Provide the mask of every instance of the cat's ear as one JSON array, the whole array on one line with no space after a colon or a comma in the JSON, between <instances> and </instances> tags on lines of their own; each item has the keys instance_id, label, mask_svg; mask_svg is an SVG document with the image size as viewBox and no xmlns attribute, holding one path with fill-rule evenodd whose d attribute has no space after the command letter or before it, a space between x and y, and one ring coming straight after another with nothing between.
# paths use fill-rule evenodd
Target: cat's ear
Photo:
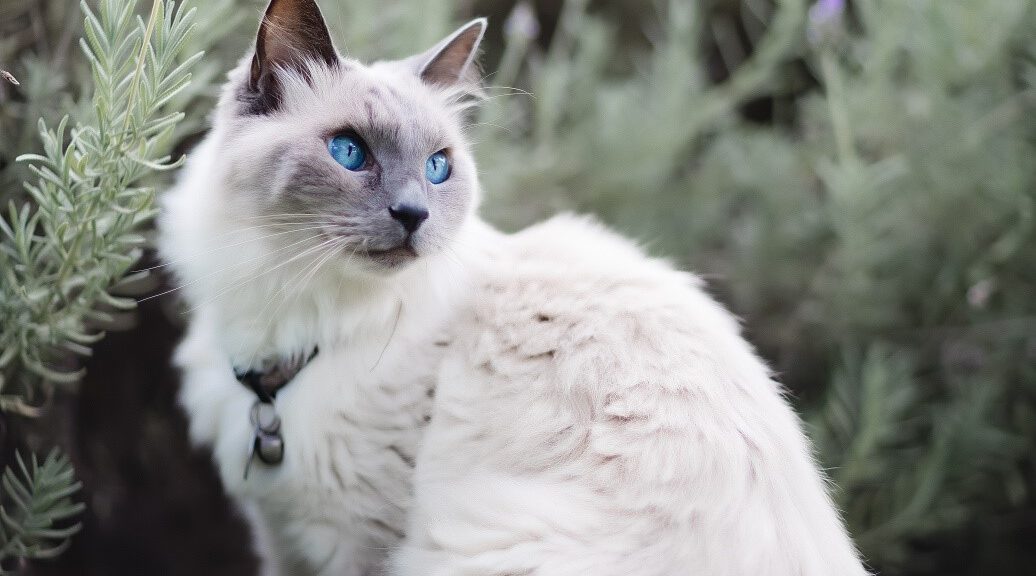
<instances>
[{"instance_id":1,"label":"cat's ear","mask_svg":"<svg viewBox=\"0 0 1036 576\"><path fill-rule=\"evenodd\" d=\"M452 86L460 83L476 86L481 83L481 72L477 62L480 45L487 27L487 19L479 18L464 25L429 50L410 59L418 76L426 83L441 86Z\"/></svg>"},{"instance_id":2,"label":"cat's ear","mask_svg":"<svg viewBox=\"0 0 1036 576\"><path fill-rule=\"evenodd\" d=\"M250 67L247 87L253 97L254 109L259 112L267 112L275 109L279 103L280 89L277 83L276 69L292 69L305 73L307 61L323 62L330 66L337 62L338 57L319 8L314 0L271 0L260 25L255 44L255 52Z\"/></svg>"}]
</instances>

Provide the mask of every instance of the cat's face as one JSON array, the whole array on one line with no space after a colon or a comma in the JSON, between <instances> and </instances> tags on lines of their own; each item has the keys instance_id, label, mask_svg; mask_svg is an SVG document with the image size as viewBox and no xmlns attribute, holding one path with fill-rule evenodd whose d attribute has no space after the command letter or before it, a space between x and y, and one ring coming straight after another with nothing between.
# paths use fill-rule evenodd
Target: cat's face
<instances>
[{"instance_id":1,"label":"cat's face","mask_svg":"<svg viewBox=\"0 0 1036 576\"><path fill-rule=\"evenodd\" d=\"M233 197L227 199L240 222L297 230L268 240L284 249L285 259L309 249L313 255L331 253L345 265L379 273L392 272L422 256L446 249L476 206L478 191L476 168L463 133L463 114L479 79L474 57L486 25L483 19L468 24L427 52L404 60L367 65L337 56L313 0L273 0L261 24L255 54L232 74L216 121L223 130L221 153Z\"/></svg>"}]
</instances>

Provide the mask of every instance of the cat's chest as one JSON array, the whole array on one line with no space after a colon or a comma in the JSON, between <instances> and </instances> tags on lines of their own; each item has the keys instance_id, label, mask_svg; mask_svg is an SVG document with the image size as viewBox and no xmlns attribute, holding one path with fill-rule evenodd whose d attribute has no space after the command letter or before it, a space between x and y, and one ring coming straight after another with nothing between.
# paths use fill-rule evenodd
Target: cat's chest
<instances>
[{"instance_id":1,"label":"cat's chest","mask_svg":"<svg viewBox=\"0 0 1036 576\"><path fill-rule=\"evenodd\" d=\"M347 564L374 562L401 539L412 500L412 480L416 450L431 416L435 378L445 349L437 343L438 323L403 323L383 337L355 339L347 346L318 342L320 352L278 390L273 403L285 447L282 461L271 465L249 457L257 429L249 417L258 396L235 378L234 363L217 336L228 334L226 325L196 321L178 352L177 363L185 371L180 401L189 417L191 436L197 442L210 446L228 493L258 515L269 534L270 545L277 555L294 558L307 565L339 557Z\"/></svg>"},{"instance_id":2,"label":"cat's chest","mask_svg":"<svg viewBox=\"0 0 1036 576\"><path fill-rule=\"evenodd\" d=\"M247 479L241 472L255 431L247 413L255 397L242 385L229 379L227 385L241 388L234 393L238 400L224 410L224 433L216 441L218 458L231 494L261 502L266 512L282 518L278 526L290 525L292 520L335 526L373 545L391 545L400 539L412 496L412 476L417 445L430 417L435 373L441 353L440 348L422 339L383 346L340 348L321 346L320 353L279 390L274 401L284 445L284 460L272 466L253 459Z\"/></svg>"},{"instance_id":3,"label":"cat's chest","mask_svg":"<svg viewBox=\"0 0 1036 576\"><path fill-rule=\"evenodd\" d=\"M375 356L368 351L345 349L324 351L279 392L275 404L282 421L288 473L296 473L295 482L322 489L336 491L373 490L389 502L404 506L408 491L404 486L409 479L418 440L430 415L435 373L438 357L434 349L414 344L410 353L384 351Z\"/></svg>"}]
</instances>

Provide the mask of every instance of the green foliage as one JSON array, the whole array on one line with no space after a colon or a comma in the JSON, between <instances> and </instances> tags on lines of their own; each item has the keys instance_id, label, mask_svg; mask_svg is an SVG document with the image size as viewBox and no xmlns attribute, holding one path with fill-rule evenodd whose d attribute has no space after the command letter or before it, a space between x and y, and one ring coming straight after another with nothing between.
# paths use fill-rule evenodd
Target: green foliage
<instances>
[{"instance_id":1,"label":"green foliage","mask_svg":"<svg viewBox=\"0 0 1036 576\"><path fill-rule=\"evenodd\" d=\"M479 155L489 218L512 230L561 210L590 211L680 264L703 274L723 301L746 319L746 328L806 413L820 458L837 484L835 495L868 561L884 574L1005 573L1026 568L1022 549L968 550L974 566L947 566L939 557L956 548L963 535L1036 516L1036 331L1034 207L1036 195L1036 3L1032 0L863 0L822 3L835 11L812 9L809 0L657 0L647 12L642 1L567 0L546 44L530 3L521 3L505 26L504 43L489 46L490 96L470 131ZM33 27L45 30L40 51L4 22L26 25L29 0L0 3L0 68L11 70L23 84L16 90L0 81L0 198L20 200L28 165L9 161L35 144L37 118L71 114L71 120L44 134L28 205L10 212L0 255L0 363L21 379L69 380L61 349L84 353L107 307L132 305L130 300L110 296L142 247L137 233L151 213L152 168L168 165L167 151L200 133L218 83L251 41L262 0L223 0L200 3L195 36L177 41L171 22L155 26L134 100L128 98L140 52L132 46L100 76L85 74L67 54L67 0L41 1ZM467 16L468 1L320 2L343 53L363 58L404 55L425 48ZM122 2L102 0L99 22L86 37L90 54L119 49L126 37L145 38L147 21L120 20ZM218 42L205 58L194 62L195 80L156 110L134 106L160 103L183 57ZM501 1L481 0L474 7L493 11ZM995 569L978 559L995 555Z\"/></svg>"},{"instance_id":2,"label":"green foliage","mask_svg":"<svg viewBox=\"0 0 1036 576\"><path fill-rule=\"evenodd\" d=\"M193 11L156 0L146 21L135 15L135 2L103 0L96 15L85 1L80 6L86 18L81 48L90 64L92 91L91 115L70 128L67 115L53 130L39 119L42 154L24 154L17 159L26 162L37 181L25 184L33 203L9 204L6 220L0 220L0 326L0 368L20 375L22 388L0 396L2 409L26 411L35 394L31 382L74 383L81 375L79 371L63 369L59 364L66 353L89 354L89 345L102 336L96 327L112 321L111 315L101 308L126 311L136 304L132 299L111 295L119 286L140 276L127 274L146 243L138 228L153 216L153 189L145 179L153 172L177 167L168 154L175 125L185 116L169 104L189 86L190 70L202 54L180 58L193 26Z\"/></svg>"},{"instance_id":3,"label":"green foliage","mask_svg":"<svg viewBox=\"0 0 1036 576\"><path fill-rule=\"evenodd\" d=\"M1031 264L1036 254L1032 216L1036 192L1036 174L1030 168L1036 149L1032 122L1023 121L1036 107L1031 54L1036 45L1033 4L1024 0L991 3L859 2L860 33L838 44L819 47L812 60L827 93L808 95L801 100L800 117L808 132L784 145L799 148L815 170L823 196L819 199L818 266L798 301L815 309L817 317L799 323L844 354L863 342L885 341L885 349L871 347L863 361L847 362L831 381L825 413L843 418L871 403L854 436L837 439L828 427L818 427L819 437L830 442L828 461L841 490L839 495L864 551L890 571L913 572L924 562L909 546L911 541L959 531L984 514L1032 500L1033 482L1021 471L1032 461L1034 378L1020 368L1032 363L1033 303L1021 297L1034 280ZM855 385L864 396L849 403L838 390ZM865 438L869 454L854 451Z\"/></svg>"},{"instance_id":4,"label":"green foliage","mask_svg":"<svg viewBox=\"0 0 1036 576\"><path fill-rule=\"evenodd\" d=\"M202 89L191 88L191 72L203 55L191 37L195 10L155 0L146 20L137 15L135 1L101 0L96 12L84 1L80 6L85 22L80 45L90 72L65 57L74 29L67 14L76 15L76 10L52 10L56 2L38 8L23 2L4 3L0 20L17 24L26 18L62 39L55 47L24 58L19 73L25 84L8 77L0 88L0 199L8 200L7 217L0 220L0 411L32 415L53 384L73 384L81 374L65 358L70 354L89 355L89 345L102 336L97 328L111 322L109 311L130 310L135 301L113 294L142 275L128 273L146 243L140 229L154 214L153 174L178 166L167 151L201 125L197 118L181 122L199 103L219 71L219 64L200 66ZM15 560L46 559L60 554L80 527L67 522L84 508L69 499L80 488L69 461L54 449L41 466L33 455L30 469L18 454L17 465L4 470L0 517L0 573ZM228 0L206 3L205 14L213 17L205 31L214 32L239 20L226 14ZM19 51L20 34L0 27L0 64ZM49 129L43 117L61 108L66 114L56 127ZM29 142L37 134L42 150L12 159L17 151L36 149ZM35 180L24 184L25 196L14 188L30 174ZM8 91L18 85L21 99Z\"/></svg>"},{"instance_id":5,"label":"green foliage","mask_svg":"<svg viewBox=\"0 0 1036 576\"><path fill-rule=\"evenodd\" d=\"M83 504L72 502L71 497L81 488L81 484L75 480L72 467L67 458L54 449L40 465L35 456L31 457L31 466L27 466L20 454L16 458L17 467L11 466L4 470L0 498L3 504L0 508L0 566L5 566L13 559L42 559L55 557L67 548L70 537L80 529L80 525L69 521L83 511ZM0 568L0 574L9 573Z\"/></svg>"},{"instance_id":6,"label":"green foliage","mask_svg":"<svg viewBox=\"0 0 1036 576\"><path fill-rule=\"evenodd\" d=\"M924 403L915 363L890 346L875 343L862 354L850 352L834 372L826 401L814 416L812 424L822 461L830 467L839 500L856 529L856 543L884 566L906 565L911 561L910 539L952 529L969 519L969 502L981 497L984 490L1009 476L1027 446L1022 439L1003 430L994 416L1002 389L976 377L951 393L945 401Z\"/></svg>"},{"instance_id":7,"label":"green foliage","mask_svg":"<svg viewBox=\"0 0 1036 576\"><path fill-rule=\"evenodd\" d=\"M486 187L493 199L492 213L511 226L523 225L561 209L591 210L616 223L659 224L657 217L672 210L656 200L670 200L662 196L674 189L674 174L683 170L694 147L726 125L737 106L762 92L779 69L778 65L796 54L805 12L805 0L780 0L768 33L761 39L752 56L738 66L727 80L718 84L708 82L700 65L703 59L701 39L707 24L704 12L692 2L669 1L665 6L660 30L649 54L643 54L633 75L615 77L610 65L621 59L624 48L615 26L586 12L588 1L566 2L558 30L548 51L528 55L528 98L494 99L486 105L483 128L478 139L483 160ZM654 229L651 237L671 231ZM673 234L684 227L677 221Z\"/></svg>"},{"instance_id":8,"label":"green foliage","mask_svg":"<svg viewBox=\"0 0 1036 576\"><path fill-rule=\"evenodd\" d=\"M1032 371L1036 303L1027 295L1036 284L1033 209L1036 198L1036 83L1036 6L1029 0L982 2L861 0L825 19L801 2L743 3L741 16L761 15L764 32L748 47L724 31L706 4L674 1L662 5L648 50L634 54L630 69L616 68L631 45L618 40L629 32L571 0L547 51L525 40L522 70L512 77L533 96L489 100L477 137L492 218L515 229L559 210L591 211L707 277L726 302L747 319L751 338L762 346L809 415L821 458L837 485L836 497L867 560L887 574L943 573L938 560L918 551L922 540L944 555L940 542L1013 508L1032 507L1036 485L1031 473L1036 421L1036 375ZM711 82L700 65L709 42L726 61L727 79ZM769 103L767 125L748 120L742 110L761 101Z\"/></svg>"}]
</instances>

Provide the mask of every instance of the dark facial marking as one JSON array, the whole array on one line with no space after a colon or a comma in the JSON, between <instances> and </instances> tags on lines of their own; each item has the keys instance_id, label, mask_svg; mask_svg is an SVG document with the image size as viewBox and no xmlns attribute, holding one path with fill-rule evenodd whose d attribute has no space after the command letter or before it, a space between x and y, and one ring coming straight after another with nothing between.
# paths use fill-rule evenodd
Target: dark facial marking
<instances>
[{"instance_id":1,"label":"dark facial marking","mask_svg":"<svg viewBox=\"0 0 1036 576\"><path fill-rule=\"evenodd\" d=\"M311 60L331 66L337 65L339 60L320 11L314 0L272 0L260 25L256 40L255 54L252 61L247 82L238 92L238 100L242 102L242 113L250 115L265 115L277 110L281 103L281 88L277 78L277 67L293 69L308 77L306 61Z\"/></svg>"},{"instance_id":2,"label":"dark facial marking","mask_svg":"<svg viewBox=\"0 0 1036 576\"><path fill-rule=\"evenodd\" d=\"M370 100L364 99L364 105L367 116L367 121L369 126L375 125L375 117L374 106Z\"/></svg>"}]
</instances>

